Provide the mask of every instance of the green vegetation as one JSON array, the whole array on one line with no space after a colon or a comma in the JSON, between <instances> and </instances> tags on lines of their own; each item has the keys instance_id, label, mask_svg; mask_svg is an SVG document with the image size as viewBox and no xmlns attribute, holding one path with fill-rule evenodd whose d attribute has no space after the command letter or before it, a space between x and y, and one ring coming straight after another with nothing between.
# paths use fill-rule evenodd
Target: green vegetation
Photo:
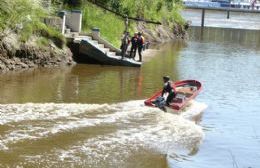
<instances>
[{"instance_id":1,"label":"green vegetation","mask_svg":"<svg viewBox=\"0 0 260 168\"><path fill-rule=\"evenodd\" d=\"M48 45L49 44L49 40L48 39L44 37L39 37L41 38L38 38L36 42L39 47L43 47Z\"/></svg>"},{"instance_id":2,"label":"green vegetation","mask_svg":"<svg viewBox=\"0 0 260 168\"><path fill-rule=\"evenodd\" d=\"M49 13L44 9L43 10L42 5L40 2L33 0L0 0L0 36L7 36L11 32L18 32L21 42L27 42L32 35L36 35L42 37L52 40L58 47L62 48L65 43L65 38L58 31L53 28L49 27L42 22L42 18L46 17ZM6 30L8 33L4 33Z\"/></svg>"},{"instance_id":3,"label":"green vegetation","mask_svg":"<svg viewBox=\"0 0 260 168\"><path fill-rule=\"evenodd\" d=\"M98 8L96 6L89 3L86 3L83 8L83 31L89 32L92 28L96 27L100 29L102 35L105 39L113 44L118 47L120 46L120 40L123 32L125 28L123 20L119 17L115 15Z\"/></svg>"},{"instance_id":4,"label":"green vegetation","mask_svg":"<svg viewBox=\"0 0 260 168\"><path fill-rule=\"evenodd\" d=\"M7 0L1 0L0 3L0 31L2 31L8 28L9 29L13 29L17 28L18 25L16 24L22 24L26 22L33 21L37 20L35 19L45 14L44 13L43 10L40 9L39 5L37 5L34 1L28 0L11 0L13 1Z\"/></svg>"},{"instance_id":5,"label":"green vegetation","mask_svg":"<svg viewBox=\"0 0 260 168\"><path fill-rule=\"evenodd\" d=\"M94 2L102 5L112 10L121 14L121 15L143 19L162 22L165 25L174 28L175 24L183 25L184 21L178 12L182 7L181 0L140 0L136 1L132 0L51 0L53 7L60 6L67 8L77 8L83 10L83 31L89 32L92 28L96 27L100 28L102 36L119 48L120 39L125 27L123 18L102 9L92 4ZM18 32L21 42L27 42L33 34L34 35L48 39L53 41L57 46L62 47L65 42L64 38L58 31L53 28L49 27L42 23L43 18L49 16L50 12L43 8L40 0L0 0L0 37L7 36L6 32ZM129 32L134 33L136 26L136 22L130 20ZM150 28L154 28L156 26L151 25ZM45 40L42 44L46 44Z\"/></svg>"},{"instance_id":6,"label":"green vegetation","mask_svg":"<svg viewBox=\"0 0 260 168\"><path fill-rule=\"evenodd\" d=\"M180 15L179 12L182 7L182 1L180 0L140 0L136 1L130 0L97 0L97 2L101 3L106 6L108 6L112 9L120 13L130 16L149 20L160 21L167 21L168 23L173 22L180 24L184 24L184 21Z\"/></svg>"},{"instance_id":7,"label":"green vegetation","mask_svg":"<svg viewBox=\"0 0 260 168\"><path fill-rule=\"evenodd\" d=\"M20 34L20 40L23 42L27 42L25 41L29 40L29 39L32 34L42 37L44 37L51 40L55 43L55 45L61 48L62 48L65 43L65 39L63 35L59 32L53 28L50 27L39 21L34 21L36 22L33 22L25 24Z\"/></svg>"},{"instance_id":8,"label":"green vegetation","mask_svg":"<svg viewBox=\"0 0 260 168\"><path fill-rule=\"evenodd\" d=\"M121 37L125 27L123 18L104 10L89 2L90 1L94 2L112 10L122 15L143 19L162 22L165 25L172 28L176 25L184 25L185 21L183 19L180 15L180 9L182 9L182 2L179 0L140 0L136 1L132 0L83 0L79 1L75 0L63 0L64 5L70 8L79 8L83 10L83 31L89 31L95 27L100 28L102 36L116 46L119 47ZM132 35L135 30L136 24L137 22L129 20L130 24L129 30ZM148 25L152 30L156 27L153 25Z\"/></svg>"}]
</instances>

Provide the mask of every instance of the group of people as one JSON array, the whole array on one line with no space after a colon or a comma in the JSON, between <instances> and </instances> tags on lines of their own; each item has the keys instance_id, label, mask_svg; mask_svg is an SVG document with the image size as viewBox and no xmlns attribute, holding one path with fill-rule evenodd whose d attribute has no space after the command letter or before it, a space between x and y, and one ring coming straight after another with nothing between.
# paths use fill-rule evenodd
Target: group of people
<instances>
[{"instance_id":1,"label":"group of people","mask_svg":"<svg viewBox=\"0 0 260 168\"><path fill-rule=\"evenodd\" d=\"M142 62L142 52L144 48L145 42L144 37L143 37L141 32L136 32L133 37L130 37L130 36L129 32L125 32L121 40L121 47L122 60L126 55L126 53L131 43L130 55L128 56L133 59L135 59L136 53L138 50L139 58L138 62Z\"/></svg>"}]
</instances>

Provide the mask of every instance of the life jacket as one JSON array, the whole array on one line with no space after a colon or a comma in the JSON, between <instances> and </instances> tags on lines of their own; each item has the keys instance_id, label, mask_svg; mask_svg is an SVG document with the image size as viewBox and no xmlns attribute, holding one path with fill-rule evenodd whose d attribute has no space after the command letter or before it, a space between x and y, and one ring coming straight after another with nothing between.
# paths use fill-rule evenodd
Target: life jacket
<instances>
[{"instance_id":1,"label":"life jacket","mask_svg":"<svg viewBox=\"0 0 260 168\"><path fill-rule=\"evenodd\" d=\"M145 42L145 38L142 36L141 35L142 40L142 44L146 43Z\"/></svg>"}]
</instances>

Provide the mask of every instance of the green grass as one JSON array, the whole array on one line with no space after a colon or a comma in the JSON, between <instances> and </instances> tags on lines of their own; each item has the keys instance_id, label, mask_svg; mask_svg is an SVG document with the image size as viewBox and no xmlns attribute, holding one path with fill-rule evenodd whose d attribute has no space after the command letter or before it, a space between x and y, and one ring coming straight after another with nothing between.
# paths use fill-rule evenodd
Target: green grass
<instances>
[{"instance_id":1,"label":"green grass","mask_svg":"<svg viewBox=\"0 0 260 168\"><path fill-rule=\"evenodd\" d=\"M36 35L40 37L45 37L43 38L49 39L54 42L55 45L60 48L64 48L63 47L66 42L65 37L58 31L53 28L48 26L41 22L37 21L31 23L25 24L23 28L19 34L20 36L20 41L23 42L27 42L32 35Z\"/></svg>"},{"instance_id":2,"label":"green grass","mask_svg":"<svg viewBox=\"0 0 260 168\"><path fill-rule=\"evenodd\" d=\"M176 24L180 25L184 25L185 21L180 14L180 9L183 7L178 3L174 3L173 1L167 6L163 0L147 1L149 0L140 0L141 6L137 1L129 0L121 0L120 3L119 8L115 8L114 10L122 13L126 13L130 16L140 16L148 20L159 21L164 21L164 25L165 24L173 29ZM101 32L101 36L111 43L117 47L121 46L120 45L120 40L124 30L125 30L124 20L122 18L102 9L101 9L94 5L90 3L85 1L85 3L80 7L83 11L83 31L90 32L92 28L99 28ZM136 22L132 21L129 21L130 24L129 29L130 34L133 34L136 30ZM155 29L155 25L149 24L148 25L151 29L151 30ZM113 9L112 5L109 3L106 5ZM157 9L160 2L161 4L160 9Z\"/></svg>"},{"instance_id":3,"label":"green grass","mask_svg":"<svg viewBox=\"0 0 260 168\"><path fill-rule=\"evenodd\" d=\"M53 41L55 45L59 47L60 48L62 48L66 42L66 40L64 36L57 30L53 28L48 26L41 22L35 22L37 23L32 26L34 26L34 30L33 34L37 34L38 35L49 39Z\"/></svg>"},{"instance_id":4,"label":"green grass","mask_svg":"<svg viewBox=\"0 0 260 168\"><path fill-rule=\"evenodd\" d=\"M0 30L1 32L7 29L14 31L12 32L17 32L20 37L20 41L23 42L27 42L30 38L33 35L37 35L37 36L46 38L52 40L55 44L57 46L61 48L63 47L65 43L65 39L61 33L55 29L51 27L49 27L43 23L42 22L42 18L46 17L50 14L43 8L42 8L41 4L34 0L1 0L0 3ZM22 25L19 29L16 25Z\"/></svg>"},{"instance_id":5,"label":"green grass","mask_svg":"<svg viewBox=\"0 0 260 168\"><path fill-rule=\"evenodd\" d=\"M39 4L34 0L0 0L0 35L3 30L10 29L15 31L17 29L16 24L22 24L23 26L22 30L19 30L20 36L20 40L24 42L28 41L32 35L36 35L42 37L52 40L58 47L62 48L65 43L65 38L58 31L53 28L49 27L42 23L42 18L47 16L50 14ZM167 26L174 27L175 23L182 25L184 21L178 12L181 8L181 2L178 0L140 0L136 1L130 0L98 0L103 2L108 7L122 14L127 14L133 17L140 17L148 20L163 21L167 23ZM90 3L85 0L75 4L73 0L53 0L53 4L58 4L65 3L65 6L72 5L68 8L81 8L83 12L83 31L90 32L92 28L99 28L101 32L101 36L119 48L121 37L125 28L124 21L122 18L104 10ZM131 21L129 29L130 33L133 34L136 27L136 22ZM153 28L156 27L152 25L149 27Z\"/></svg>"},{"instance_id":6,"label":"green grass","mask_svg":"<svg viewBox=\"0 0 260 168\"><path fill-rule=\"evenodd\" d=\"M48 39L44 37L39 37L41 38L38 38L36 42L39 47L45 47L49 45L49 39Z\"/></svg>"},{"instance_id":7,"label":"green grass","mask_svg":"<svg viewBox=\"0 0 260 168\"><path fill-rule=\"evenodd\" d=\"M92 28L99 28L101 32L101 36L105 38L105 39L113 44L117 47L121 46L120 45L120 40L122 35L125 28L123 19L120 18L115 15L98 8L96 6L89 3L86 3L83 7L83 31L88 32L90 32Z\"/></svg>"}]
</instances>

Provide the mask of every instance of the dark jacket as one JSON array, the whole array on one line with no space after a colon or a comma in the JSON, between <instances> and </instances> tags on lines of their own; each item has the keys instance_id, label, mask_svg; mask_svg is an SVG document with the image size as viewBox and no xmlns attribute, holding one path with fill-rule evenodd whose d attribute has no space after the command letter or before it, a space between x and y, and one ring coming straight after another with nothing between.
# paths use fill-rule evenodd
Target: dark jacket
<instances>
[{"instance_id":1,"label":"dark jacket","mask_svg":"<svg viewBox=\"0 0 260 168\"><path fill-rule=\"evenodd\" d=\"M175 93L175 88L172 87L172 83L169 81L165 83L164 84L162 94L163 97L164 93L169 93L170 94Z\"/></svg>"},{"instance_id":2,"label":"dark jacket","mask_svg":"<svg viewBox=\"0 0 260 168\"><path fill-rule=\"evenodd\" d=\"M144 40L142 36L138 36L137 39L137 44L138 48L142 48L144 43Z\"/></svg>"},{"instance_id":3,"label":"dark jacket","mask_svg":"<svg viewBox=\"0 0 260 168\"><path fill-rule=\"evenodd\" d=\"M137 43L138 39L137 37L132 37L131 40L132 47L136 48L137 47Z\"/></svg>"}]
</instances>

